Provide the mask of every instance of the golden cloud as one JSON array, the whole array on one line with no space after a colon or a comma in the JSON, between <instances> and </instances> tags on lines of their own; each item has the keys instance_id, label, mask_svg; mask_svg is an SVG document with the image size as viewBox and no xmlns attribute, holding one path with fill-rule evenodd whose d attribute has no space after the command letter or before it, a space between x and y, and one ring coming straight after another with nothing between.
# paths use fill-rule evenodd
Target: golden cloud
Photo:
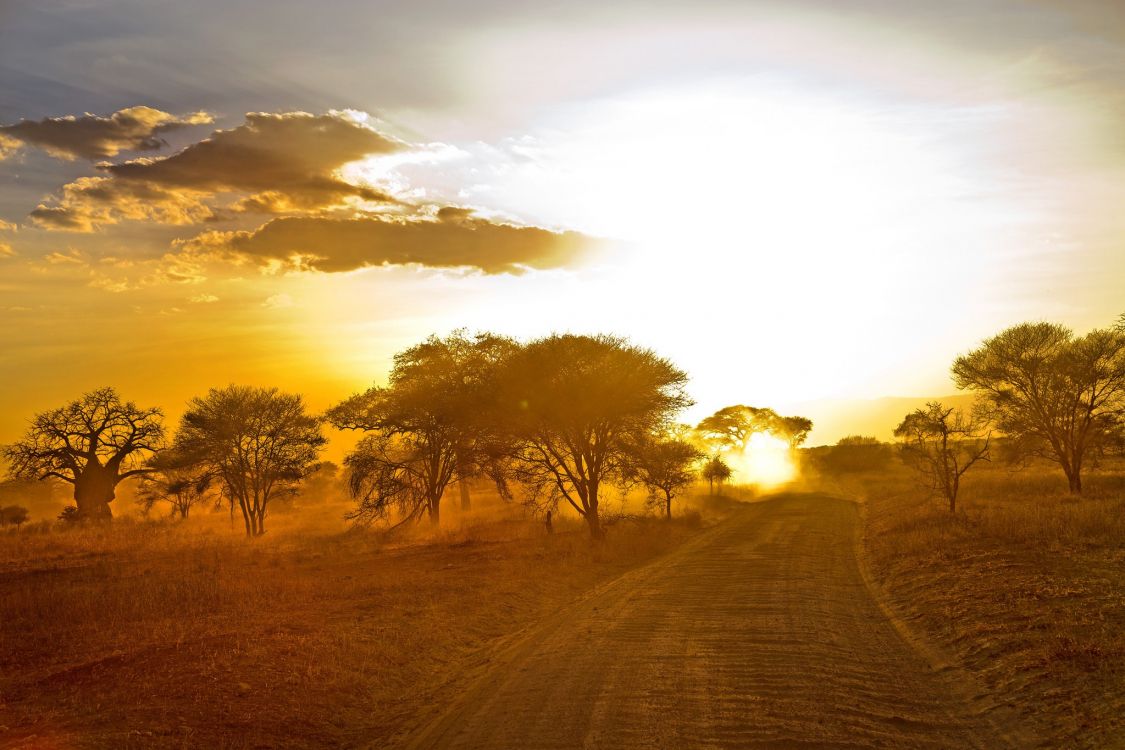
<instances>
[{"instance_id":1,"label":"golden cloud","mask_svg":"<svg viewBox=\"0 0 1125 750\"><path fill-rule=\"evenodd\" d=\"M109 177L84 178L64 186L61 195L33 210L32 220L44 228L87 232L122 220L141 219L172 224L187 224L232 213L264 213L307 212L338 206L350 198L374 202L396 202L384 192L346 182L335 174L342 165L376 154L387 154L406 149L408 145L381 133L350 113L312 114L299 112L279 114L250 113L244 124L233 129L216 131L209 137L165 158L144 158L100 166ZM208 201L222 193L245 194L223 209Z\"/></svg>"},{"instance_id":2,"label":"golden cloud","mask_svg":"<svg viewBox=\"0 0 1125 750\"><path fill-rule=\"evenodd\" d=\"M436 219L405 219L371 216L346 219L322 217L279 217L252 231L207 232L178 246L190 256L219 256L250 259L264 265L280 264L326 272L344 272L372 266L414 264L436 268L470 267L489 273L519 273L529 268L542 269L557 268L572 263L594 248L597 241L576 232L557 232L541 228L494 222L473 217L462 209L448 209Z\"/></svg>"},{"instance_id":3,"label":"golden cloud","mask_svg":"<svg viewBox=\"0 0 1125 750\"><path fill-rule=\"evenodd\" d=\"M45 118L37 121L24 119L14 124L0 127L0 160L23 144L33 145L56 157L71 160L78 158L96 160L115 156L123 151L154 151L168 144L160 136L168 132L190 126L211 123L213 118L207 113L199 112L180 117L147 106L135 106L103 117L87 113L81 116Z\"/></svg>"}]
</instances>

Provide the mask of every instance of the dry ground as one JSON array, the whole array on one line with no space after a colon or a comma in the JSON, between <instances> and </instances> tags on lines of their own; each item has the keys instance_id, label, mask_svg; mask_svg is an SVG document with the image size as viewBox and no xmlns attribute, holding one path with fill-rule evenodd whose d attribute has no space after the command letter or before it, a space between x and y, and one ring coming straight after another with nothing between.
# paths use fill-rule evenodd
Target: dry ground
<instances>
[{"instance_id":1,"label":"dry ground","mask_svg":"<svg viewBox=\"0 0 1125 750\"><path fill-rule=\"evenodd\" d=\"M1083 499L1068 498L1062 474L1046 466L1013 473L998 465L968 475L961 500L962 511L951 517L939 501L929 498L903 466L895 466L876 475L833 481L834 488L865 500L865 542L873 574L909 627L940 647L946 657L972 671L990 692L1009 702L1045 747L1125 748L1125 476L1118 465L1089 475Z\"/></svg>"},{"instance_id":2,"label":"dry ground","mask_svg":"<svg viewBox=\"0 0 1125 750\"><path fill-rule=\"evenodd\" d=\"M209 748L378 746L426 703L447 701L465 656L520 629L599 584L671 548L698 531L698 524L622 523L612 528L604 552L594 554L581 528L566 522L549 538L538 522L518 519L446 519L455 528L432 539L387 540L373 533L341 533L338 521L319 528L279 516L265 538L249 543L212 515L178 524L117 522L109 528L0 535L0 748L203 747Z\"/></svg>"}]
</instances>

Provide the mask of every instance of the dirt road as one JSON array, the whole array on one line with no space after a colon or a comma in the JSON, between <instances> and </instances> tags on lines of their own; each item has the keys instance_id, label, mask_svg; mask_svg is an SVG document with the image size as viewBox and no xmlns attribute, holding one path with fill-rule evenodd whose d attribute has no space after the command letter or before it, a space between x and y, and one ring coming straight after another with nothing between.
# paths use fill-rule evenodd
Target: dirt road
<instances>
[{"instance_id":1,"label":"dirt road","mask_svg":"<svg viewBox=\"0 0 1125 750\"><path fill-rule=\"evenodd\" d=\"M459 698L405 744L419 748L674 748L811 747L996 748L1011 744L973 698L973 686L953 669L935 670L890 620L867 585L857 559L858 510L852 503L822 495L791 494L752 504L671 555L616 580L495 654Z\"/></svg>"}]
</instances>

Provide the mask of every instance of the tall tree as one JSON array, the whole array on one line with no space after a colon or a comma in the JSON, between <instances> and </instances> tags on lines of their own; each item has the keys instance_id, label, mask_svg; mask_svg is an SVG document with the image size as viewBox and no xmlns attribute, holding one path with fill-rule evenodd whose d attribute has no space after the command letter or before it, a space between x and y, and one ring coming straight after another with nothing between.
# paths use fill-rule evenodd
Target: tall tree
<instances>
[{"instance_id":1,"label":"tall tree","mask_svg":"<svg viewBox=\"0 0 1125 750\"><path fill-rule=\"evenodd\" d=\"M161 449L164 441L163 414L159 408L139 408L132 402L122 402L115 389L108 387L93 391L63 407L38 414L34 417L26 434L21 440L3 449L13 477L40 480L55 478L73 485L76 508L74 519L109 519L112 515L109 505L114 499L117 485L124 480L152 472L144 465L146 457Z\"/></svg>"},{"instance_id":2,"label":"tall tree","mask_svg":"<svg viewBox=\"0 0 1125 750\"><path fill-rule=\"evenodd\" d=\"M188 405L175 440L175 449L187 465L204 468L218 479L227 497L238 504L243 516L247 537L262 535L270 500L291 488L314 468L326 440L321 431L319 418L307 414L301 395L281 393L278 389L231 385L225 388L210 390L206 396L193 398Z\"/></svg>"},{"instance_id":3,"label":"tall tree","mask_svg":"<svg viewBox=\"0 0 1125 750\"><path fill-rule=\"evenodd\" d=\"M535 340L511 357L504 371L499 403L513 442L516 479L530 490L529 501L551 505L565 500L586 522L592 539L602 539L603 530L599 513L601 488L625 469L630 443L645 436L665 431L675 414L691 403L685 393L686 374L666 359L617 337L605 335L592 336L564 334Z\"/></svg>"},{"instance_id":4,"label":"tall tree","mask_svg":"<svg viewBox=\"0 0 1125 750\"><path fill-rule=\"evenodd\" d=\"M978 462L990 460L990 435L986 434L979 420L959 410L943 406L940 402L929 402L924 409L920 408L907 415L893 432L900 441L901 454L905 463L914 468L923 476L932 491L939 493L948 503L950 512L955 513L957 500L963 475Z\"/></svg>"},{"instance_id":5,"label":"tall tree","mask_svg":"<svg viewBox=\"0 0 1125 750\"><path fill-rule=\"evenodd\" d=\"M459 482L463 507L468 507L468 481L482 474L501 479L501 434L491 406L498 368L518 347L513 340L487 333L470 337L460 330L444 338L435 336L396 355L387 387L375 387L352 397L329 410L326 418L339 429L357 429L371 433L345 462L349 475L349 487L359 503L354 520L369 521L385 518L391 510L397 510L407 519L426 517L439 524L442 498L451 482Z\"/></svg>"},{"instance_id":6,"label":"tall tree","mask_svg":"<svg viewBox=\"0 0 1125 750\"><path fill-rule=\"evenodd\" d=\"M981 397L981 408L1022 456L1040 456L1055 461L1063 470L1072 494L1082 492L1082 473L1088 450L1096 446L1121 418L1125 407L1125 331L1098 328L1079 338L1069 328L1049 323L1029 323L1014 326L983 342L980 347L956 360L952 370L958 388L975 390Z\"/></svg>"},{"instance_id":7,"label":"tall tree","mask_svg":"<svg viewBox=\"0 0 1125 750\"><path fill-rule=\"evenodd\" d=\"M690 486L697 478L695 466L704 454L688 442L671 437L654 437L646 435L630 444L625 465L625 476L628 481L640 483L648 492L649 504L662 507L668 520L672 519L672 502L685 487Z\"/></svg>"}]
</instances>

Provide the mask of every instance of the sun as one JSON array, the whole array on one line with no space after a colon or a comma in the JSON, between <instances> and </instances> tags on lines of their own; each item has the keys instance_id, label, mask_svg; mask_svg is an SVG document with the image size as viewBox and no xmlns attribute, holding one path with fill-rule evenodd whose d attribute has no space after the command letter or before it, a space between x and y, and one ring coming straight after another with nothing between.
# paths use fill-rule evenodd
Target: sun
<instances>
[{"instance_id":1,"label":"sun","mask_svg":"<svg viewBox=\"0 0 1125 750\"><path fill-rule=\"evenodd\" d=\"M740 454L733 454L727 458L735 472L734 480L741 484L750 484L766 489L777 487L795 480L799 472L788 442L768 433L755 433L749 440L744 451Z\"/></svg>"}]
</instances>

